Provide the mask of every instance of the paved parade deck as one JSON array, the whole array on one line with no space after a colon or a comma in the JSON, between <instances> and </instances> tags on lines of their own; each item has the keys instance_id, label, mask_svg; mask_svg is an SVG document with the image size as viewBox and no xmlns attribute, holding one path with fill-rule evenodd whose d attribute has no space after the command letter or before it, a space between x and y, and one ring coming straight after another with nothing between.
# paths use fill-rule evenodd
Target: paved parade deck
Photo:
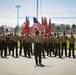
<instances>
[{"instance_id":1,"label":"paved parade deck","mask_svg":"<svg viewBox=\"0 0 76 75\"><path fill-rule=\"evenodd\" d=\"M0 56L0 75L76 75L76 59L72 58L73 57L69 58L63 57L63 59L62 59L58 57L47 57L46 55L46 59L42 58L42 64L45 66L36 66L34 61L34 57L33 54L31 58L27 58L22 56L23 57L19 56L19 58L13 58L12 56L8 56L8 58L1 58Z\"/></svg>"}]
</instances>

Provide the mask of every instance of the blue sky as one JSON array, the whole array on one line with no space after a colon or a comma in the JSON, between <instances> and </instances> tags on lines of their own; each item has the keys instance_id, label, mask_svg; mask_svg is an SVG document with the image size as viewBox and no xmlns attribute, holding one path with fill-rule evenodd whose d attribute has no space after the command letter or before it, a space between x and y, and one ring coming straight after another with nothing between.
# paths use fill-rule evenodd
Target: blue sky
<instances>
[{"instance_id":1,"label":"blue sky","mask_svg":"<svg viewBox=\"0 0 76 75\"><path fill-rule=\"evenodd\" d=\"M47 19L51 18L52 19L52 23L60 23L58 24L62 23L66 23L71 24L76 23L76 0L38 0L39 2L39 18L38 18L40 22L42 16L47 18ZM17 21L16 16L17 18L17 14L16 11L17 13L17 8L15 8L16 5L20 5L22 7L18 10L20 11L19 16L20 16L19 21L20 27L21 25L25 20L25 17L28 16L29 16L30 21L31 23L30 22L31 26L33 24L32 17L35 16L36 16L36 0L0 0L0 25L5 25L5 24L10 26L14 26L13 27L17 25Z\"/></svg>"}]
</instances>

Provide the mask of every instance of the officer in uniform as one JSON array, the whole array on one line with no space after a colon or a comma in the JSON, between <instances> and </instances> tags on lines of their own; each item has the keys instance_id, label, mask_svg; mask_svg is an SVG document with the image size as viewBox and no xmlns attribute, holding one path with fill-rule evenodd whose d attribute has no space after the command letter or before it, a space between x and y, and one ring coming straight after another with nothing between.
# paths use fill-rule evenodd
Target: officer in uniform
<instances>
[{"instance_id":1,"label":"officer in uniform","mask_svg":"<svg viewBox=\"0 0 76 75\"><path fill-rule=\"evenodd\" d=\"M30 46L29 50L30 48L30 52L33 56L32 44L33 42L33 38L30 36L32 35L29 36L30 42Z\"/></svg>"},{"instance_id":2,"label":"officer in uniform","mask_svg":"<svg viewBox=\"0 0 76 75\"><path fill-rule=\"evenodd\" d=\"M24 57L26 57L26 44L25 37L26 39L25 34L23 40L23 45L24 53Z\"/></svg>"},{"instance_id":3,"label":"officer in uniform","mask_svg":"<svg viewBox=\"0 0 76 75\"><path fill-rule=\"evenodd\" d=\"M54 33L53 38L53 55L55 52L55 45L56 33Z\"/></svg>"},{"instance_id":4,"label":"officer in uniform","mask_svg":"<svg viewBox=\"0 0 76 75\"><path fill-rule=\"evenodd\" d=\"M7 57L7 41L6 43L7 34L5 30L3 30L1 38L1 57L3 57L3 50L4 52L4 57Z\"/></svg>"},{"instance_id":5,"label":"officer in uniform","mask_svg":"<svg viewBox=\"0 0 76 75\"><path fill-rule=\"evenodd\" d=\"M60 39L59 34L58 32L57 35L57 36L55 40L55 58L57 55L57 51L59 56L61 58L60 46L61 37Z\"/></svg>"},{"instance_id":6,"label":"officer in uniform","mask_svg":"<svg viewBox=\"0 0 76 75\"><path fill-rule=\"evenodd\" d=\"M14 50L14 38L13 34L10 34L10 54L12 50L12 55L14 58L14 52L13 54Z\"/></svg>"},{"instance_id":7,"label":"officer in uniform","mask_svg":"<svg viewBox=\"0 0 76 75\"><path fill-rule=\"evenodd\" d=\"M25 44L24 48L25 50L25 58L27 56L27 52L28 52L28 56L31 57L30 52L30 46L31 36L28 34L26 34L25 37L24 41L25 41L24 45Z\"/></svg>"},{"instance_id":8,"label":"officer in uniform","mask_svg":"<svg viewBox=\"0 0 76 75\"><path fill-rule=\"evenodd\" d=\"M21 34L23 35L19 37L20 45L20 49L19 54L21 57L22 51L22 46L24 49L23 40L24 42L24 38L23 31Z\"/></svg>"},{"instance_id":9,"label":"officer in uniform","mask_svg":"<svg viewBox=\"0 0 76 75\"><path fill-rule=\"evenodd\" d=\"M32 36L34 40L35 44L34 43L35 49L34 48L35 51L35 61L36 65L40 64L41 66L41 46L42 36L39 35L39 31L36 31L36 35L34 36L33 34ZM39 57L39 62L38 60Z\"/></svg>"},{"instance_id":10,"label":"officer in uniform","mask_svg":"<svg viewBox=\"0 0 76 75\"><path fill-rule=\"evenodd\" d=\"M10 51L10 35L8 34L6 39L7 45L7 52L9 52L9 56L11 54Z\"/></svg>"},{"instance_id":11,"label":"officer in uniform","mask_svg":"<svg viewBox=\"0 0 76 75\"><path fill-rule=\"evenodd\" d=\"M47 49L45 49L46 37L42 37L41 48L43 54L43 58L45 58L45 50Z\"/></svg>"},{"instance_id":12,"label":"officer in uniform","mask_svg":"<svg viewBox=\"0 0 76 75\"><path fill-rule=\"evenodd\" d=\"M1 51L1 32L0 34L0 53Z\"/></svg>"},{"instance_id":13,"label":"officer in uniform","mask_svg":"<svg viewBox=\"0 0 76 75\"><path fill-rule=\"evenodd\" d=\"M67 43L68 37L67 37L65 32L63 32L63 36L61 36L62 46L62 57L63 55L63 48L65 48L65 55L67 58Z\"/></svg>"},{"instance_id":14,"label":"officer in uniform","mask_svg":"<svg viewBox=\"0 0 76 75\"><path fill-rule=\"evenodd\" d=\"M14 36L13 34L14 44L14 49L17 48L16 49L16 56L17 58L18 56L18 45L19 37L16 33L16 30ZM15 50L14 51L13 49L13 58L14 56L14 52Z\"/></svg>"},{"instance_id":15,"label":"officer in uniform","mask_svg":"<svg viewBox=\"0 0 76 75\"><path fill-rule=\"evenodd\" d=\"M49 55L49 52L51 57L51 53L53 50L53 39L52 35L49 34L47 38L47 55Z\"/></svg>"},{"instance_id":16,"label":"officer in uniform","mask_svg":"<svg viewBox=\"0 0 76 75\"><path fill-rule=\"evenodd\" d=\"M1 38L2 38L0 33L0 55L1 57L1 47L2 39Z\"/></svg>"},{"instance_id":17,"label":"officer in uniform","mask_svg":"<svg viewBox=\"0 0 76 75\"><path fill-rule=\"evenodd\" d=\"M74 59L75 57L74 46L75 45L74 41L75 43L75 36L74 38L72 31L71 33L71 37L69 39L70 44L69 45L69 58L71 55L71 49L72 51L72 55Z\"/></svg>"},{"instance_id":18,"label":"officer in uniform","mask_svg":"<svg viewBox=\"0 0 76 75\"><path fill-rule=\"evenodd\" d=\"M33 55L34 54L32 49L33 37L32 39L31 35L29 35L30 42L30 46L29 50L30 48L30 53Z\"/></svg>"}]
</instances>

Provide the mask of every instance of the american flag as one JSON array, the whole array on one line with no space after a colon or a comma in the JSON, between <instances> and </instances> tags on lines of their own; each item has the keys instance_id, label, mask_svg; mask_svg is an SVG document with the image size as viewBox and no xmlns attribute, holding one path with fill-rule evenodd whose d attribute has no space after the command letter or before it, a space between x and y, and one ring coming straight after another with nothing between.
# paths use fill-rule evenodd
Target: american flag
<instances>
[{"instance_id":1,"label":"american flag","mask_svg":"<svg viewBox=\"0 0 76 75\"><path fill-rule=\"evenodd\" d=\"M43 33L44 32L44 28L43 25L42 25L38 22L37 18L33 18L34 22L34 30L37 30L35 31L39 30Z\"/></svg>"}]
</instances>

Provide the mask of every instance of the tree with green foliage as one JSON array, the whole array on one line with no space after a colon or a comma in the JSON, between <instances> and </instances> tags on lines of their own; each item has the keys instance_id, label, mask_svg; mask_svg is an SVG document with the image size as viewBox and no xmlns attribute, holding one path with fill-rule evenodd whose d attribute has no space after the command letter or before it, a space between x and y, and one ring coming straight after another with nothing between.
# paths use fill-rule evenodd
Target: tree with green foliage
<instances>
[{"instance_id":1,"label":"tree with green foliage","mask_svg":"<svg viewBox=\"0 0 76 75\"><path fill-rule=\"evenodd\" d=\"M60 32L61 27L59 26L61 25L57 25L56 28L57 32Z\"/></svg>"},{"instance_id":2,"label":"tree with green foliage","mask_svg":"<svg viewBox=\"0 0 76 75\"><path fill-rule=\"evenodd\" d=\"M70 25L66 24L65 31L68 33L70 29Z\"/></svg>"},{"instance_id":3,"label":"tree with green foliage","mask_svg":"<svg viewBox=\"0 0 76 75\"><path fill-rule=\"evenodd\" d=\"M19 25L15 25L17 26L13 29L17 32L18 32L20 28L19 29Z\"/></svg>"},{"instance_id":4,"label":"tree with green foliage","mask_svg":"<svg viewBox=\"0 0 76 75\"><path fill-rule=\"evenodd\" d=\"M74 24L73 23L72 28L72 29L74 33L76 29L76 25Z\"/></svg>"},{"instance_id":5,"label":"tree with green foliage","mask_svg":"<svg viewBox=\"0 0 76 75\"><path fill-rule=\"evenodd\" d=\"M61 29L60 30L62 33L64 31L66 27L65 24L60 24Z\"/></svg>"},{"instance_id":6,"label":"tree with green foliage","mask_svg":"<svg viewBox=\"0 0 76 75\"><path fill-rule=\"evenodd\" d=\"M4 28L3 26L4 25L0 26L0 34Z\"/></svg>"}]
</instances>

